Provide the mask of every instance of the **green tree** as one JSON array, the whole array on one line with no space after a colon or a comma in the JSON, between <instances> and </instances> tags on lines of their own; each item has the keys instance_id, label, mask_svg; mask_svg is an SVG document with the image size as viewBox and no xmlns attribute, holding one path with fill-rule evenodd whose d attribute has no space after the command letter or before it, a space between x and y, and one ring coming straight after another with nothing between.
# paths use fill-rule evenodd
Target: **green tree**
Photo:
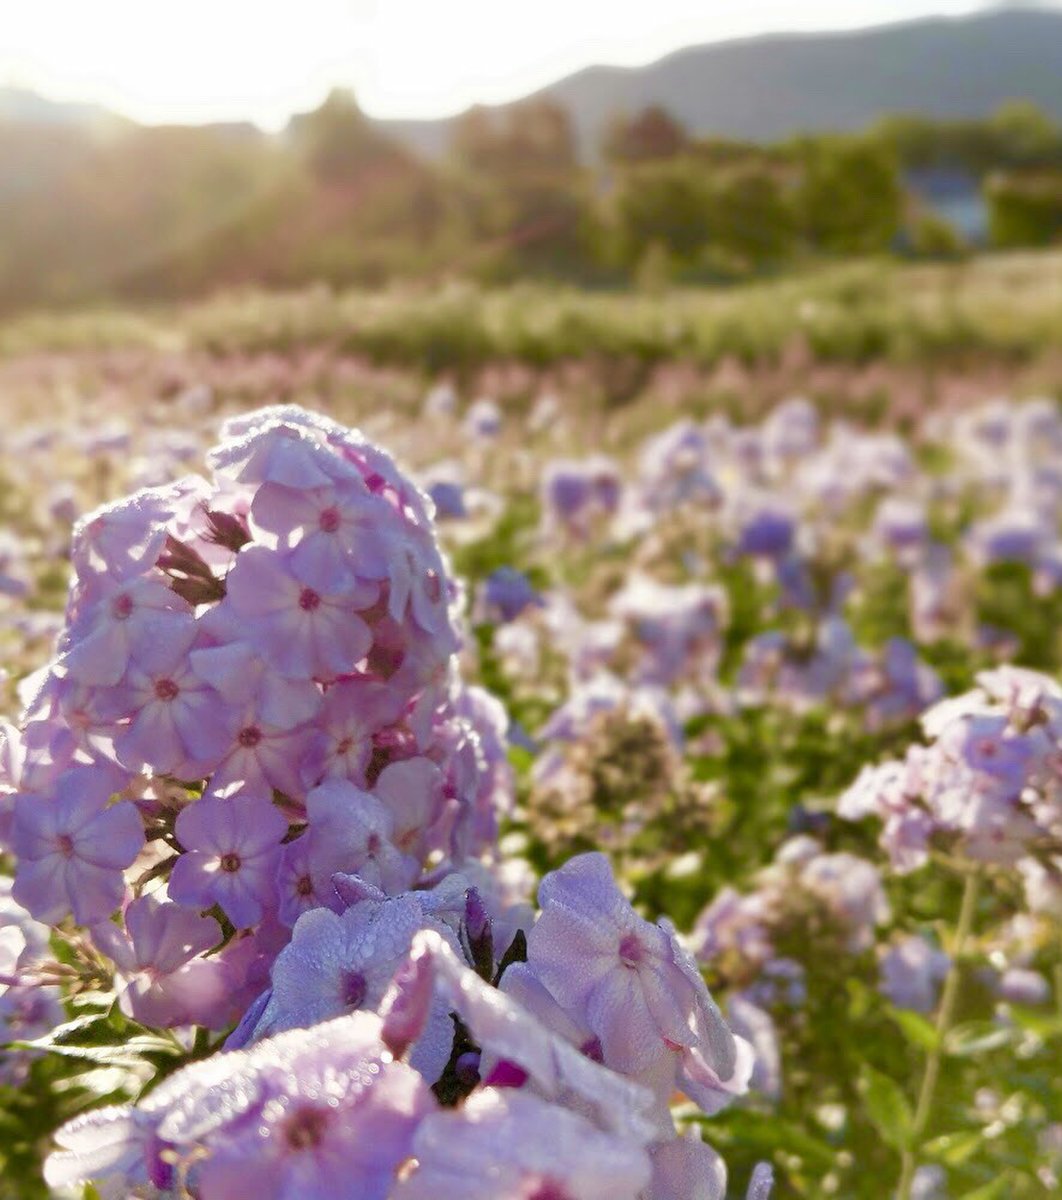
<instances>
[{"instance_id":1,"label":"green tree","mask_svg":"<svg viewBox=\"0 0 1062 1200\"><path fill-rule=\"evenodd\" d=\"M868 253L886 249L901 226L903 198L897 163L887 148L871 138L846 136L808 140L802 147L803 173L795 198L800 228L812 247L822 252L839 255Z\"/></svg>"},{"instance_id":2,"label":"green tree","mask_svg":"<svg viewBox=\"0 0 1062 1200\"><path fill-rule=\"evenodd\" d=\"M997 172L986 181L985 192L989 208L989 230L993 244L1002 248L1043 247L1062 240L1062 169L1015 172Z\"/></svg>"}]
</instances>

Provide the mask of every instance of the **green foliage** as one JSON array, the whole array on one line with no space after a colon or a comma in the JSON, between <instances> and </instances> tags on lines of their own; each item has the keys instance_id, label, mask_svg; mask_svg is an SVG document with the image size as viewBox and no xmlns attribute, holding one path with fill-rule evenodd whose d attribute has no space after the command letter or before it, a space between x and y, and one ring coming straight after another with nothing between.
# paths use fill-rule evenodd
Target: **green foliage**
<instances>
[{"instance_id":1,"label":"green foliage","mask_svg":"<svg viewBox=\"0 0 1062 1200\"><path fill-rule=\"evenodd\" d=\"M985 185L989 206L990 232L993 244L1002 248L1047 246L1062 240L1062 168L1024 172L998 173L990 177Z\"/></svg>"},{"instance_id":2,"label":"green foliage","mask_svg":"<svg viewBox=\"0 0 1062 1200\"><path fill-rule=\"evenodd\" d=\"M867 138L839 137L808 142L803 149L803 170L795 201L801 230L812 246L827 254L840 255L879 252L888 248L899 229L902 209L902 193L897 164L885 147Z\"/></svg>"}]
</instances>

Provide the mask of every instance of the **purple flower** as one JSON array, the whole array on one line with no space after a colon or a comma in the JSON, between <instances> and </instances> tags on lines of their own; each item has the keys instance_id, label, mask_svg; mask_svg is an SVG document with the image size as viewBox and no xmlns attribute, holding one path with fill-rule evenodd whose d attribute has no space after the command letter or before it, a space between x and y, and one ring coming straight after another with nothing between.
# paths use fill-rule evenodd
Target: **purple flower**
<instances>
[{"instance_id":1,"label":"purple flower","mask_svg":"<svg viewBox=\"0 0 1062 1200\"><path fill-rule=\"evenodd\" d=\"M907 935L896 940L882 955L880 961L881 991L896 1007L922 1013L929 1013L935 1010L939 985L947 973L950 963L949 957L931 945L923 936Z\"/></svg>"},{"instance_id":2,"label":"purple flower","mask_svg":"<svg viewBox=\"0 0 1062 1200\"><path fill-rule=\"evenodd\" d=\"M235 617L244 624L244 637L282 677L330 679L352 671L372 646L372 634L357 611L373 605L378 590L355 585L336 587L325 573L306 570L300 579L279 554L261 546L250 546L241 551L227 579L227 596Z\"/></svg>"},{"instance_id":3,"label":"purple flower","mask_svg":"<svg viewBox=\"0 0 1062 1200\"><path fill-rule=\"evenodd\" d=\"M306 804L309 826L303 837L308 840L307 848L315 890L322 895L334 873L357 874L387 892L396 893L410 887L419 872L419 862L399 851L393 843L394 825L388 809L374 796L342 780L329 780L307 794Z\"/></svg>"},{"instance_id":4,"label":"purple flower","mask_svg":"<svg viewBox=\"0 0 1062 1200\"><path fill-rule=\"evenodd\" d=\"M412 1150L418 1166L394 1192L394 1200L637 1200L649 1181L650 1165L646 1150L595 1128L587 1119L520 1090L486 1088L473 1094L461 1109L432 1113L418 1126Z\"/></svg>"},{"instance_id":5,"label":"purple flower","mask_svg":"<svg viewBox=\"0 0 1062 1200\"><path fill-rule=\"evenodd\" d=\"M626 1073L647 1072L673 1056L708 1055L697 1067L699 1076L709 1064L721 1083L733 1079L738 1067L737 1045L691 961L669 928L653 925L638 916L616 886L607 857L597 853L580 855L543 879L538 892L542 912L528 939L528 964L563 1010L573 1015L599 1039L605 1064Z\"/></svg>"},{"instance_id":6,"label":"purple flower","mask_svg":"<svg viewBox=\"0 0 1062 1200\"><path fill-rule=\"evenodd\" d=\"M338 915L325 907L307 912L296 923L290 944L281 952L272 968L272 994L253 1033L256 1040L290 1028L307 1027L354 1010L377 1010L398 967L406 960L415 933L430 927L456 951L458 943L451 930L429 916L415 894L388 900L364 900ZM438 1078L447 1062L453 1039L453 1027L446 1004L438 1001L413 1051L412 1062L431 1082Z\"/></svg>"},{"instance_id":7,"label":"purple flower","mask_svg":"<svg viewBox=\"0 0 1062 1200\"><path fill-rule=\"evenodd\" d=\"M197 632L191 621L186 627L130 663L124 682L103 699L101 708L117 716L132 718L115 734L115 751L120 761L132 771L148 766L157 774L172 774L182 779L197 779L208 773L216 764L233 732L233 715L220 694L193 673L188 655Z\"/></svg>"},{"instance_id":8,"label":"purple flower","mask_svg":"<svg viewBox=\"0 0 1062 1200\"><path fill-rule=\"evenodd\" d=\"M221 930L214 918L189 912L172 903L163 903L150 895L131 901L124 913L125 932L107 921L93 927L93 939L116 963L120 980L119 995L122 1010L143 1024L158 1027L198 1024L215 1027L225 1022L212 1019L226 991L226 981L217 960L205 960L200 956L221 942Z\"/></svg>"},{"instance_id":9,"label":"purple flower","mask_svg":"<svg viewBox=\"0 0 1062 1200\"><path fill-rule=\"evenodd\" d=\"M369 494L362 480L356 479L337 486L304 491L274 483L265 483L257 492L251 507L251 516L255 526L275 536L283 549L293 547L290 560L294 574L300 578L308 576L319 580L326 588L340 590L358 580L382 581L388 574L387 527L395 518L394 510L381 498Z\"/></svg>"},{"instance_id":10,"label":"purple flower","mask_svg":"<svg viewBox=\"0 0 1062 1200\"><path fill-rule=\"evenodd\" d=\"M396 723L405 706L403 694L385 683L359 678L338 680L328 690L313 724L313 732L300 770L305 785L311 787L325 779L345 779L363 788L374 748L374 734Z\"/></svg>"},{"instance_id":11,"label":"purple flower","mask_svg":"<svg viewBox=\"0 0 1062 1200\"><path fill-rule=\"evenodd\" d=\"M510 566L502 566L493 571L482 584L478 598L477 607L481 614L481 619L508 622L515 619L528 608L542 605L543 601L524 573Z\"/></svg>"},{"instance_id":12,"label":"purple flower","mask_svg":"<svg viewBox=\"0 0 1062 1200\"><path fill-rule=\"evenodd\" d=\"M56 1137L63 1149L50 1156L45 1169L50 1185L60 1187L95 1180L123 1195L123 1189L150 1184L167 1191L180 1178L200 1200L241 1200L250 1195L263 1200L387 1200L400 1165L409 1158L416 1126L436 1105L425 1083L408 1065L392 1062L380 1039L380 1020L371 1014L359 1013L315 1028L288 1032L248 1050L221 1054L182 1069L155 1089L138 1107L107 1108L70 1123Z\"/></svg>"},{"instance_id":13,"label":"purple flower","mask_svg":"<svg viewBox=\"0 0 1062 1200\"><path fill-rule=\"evenodd\" d=\"M62 659L62 669L78 682L98 686L113 686L121 679L132 656L146 654L182 635L191 620L188 605L160 578L145 578L119 583L109 579L93 582L93 603L80 605L78 614L69 626L69 645Z\"/></svg>"},{"instance_id":14,"label":"purple flower","mask_svg":"<svg viewBox=\"0 0 1062 1200\"><path fill-rule=\"evenodd\" d=\"M448 1010L455 1011L483 1052L484 1061L495 1065L486 1078L488 1084L505 1079L520 1087L525 1083L540 1095L577 1111L591 1119L597 1127L645 1145L658 1127L651 1094L646 1088L598 1064L545 1025L519 1003L486 983L459 958L448 941L432 929L423 929L415 935L408 960L397 973L379 1011L383 1014L382 1037L398 1056L418 1037L441 998Z\"/></svg>"},{"instance_id":15,"label":"purple flower","mask_svg":"<svg viewBox=\"0 0 1062 1200\"><path fill-rule=\"evenodd\" d=\"M125 784L125 777L112 767L96 765L73 767L60 776L52 797L25 792L16 798L13 847L19 861L13 892L14 898L40 920L55 924L70 911L81 925L108 917L121 903L125 888L121 871L133 862L144 843L143 826L135 806L123 800L107 807L111 796Z\"/></svg>"},{"instance_id":16,"label":"purple flower","mask_svg":"<svg viewBox=\"0 0 1062 1200\"><path fill-rule=\"evenodd\" d=\"M238 929L254 925L262 918L263 908L273 902L280 843L288 832L288 821L269 800L241 794L225 799L205 797L188 805L179 813L174 830L185 851L174 865L169 882L170 898L184 906L205 909L217 903Z\"/></svg>"}]
</instances>

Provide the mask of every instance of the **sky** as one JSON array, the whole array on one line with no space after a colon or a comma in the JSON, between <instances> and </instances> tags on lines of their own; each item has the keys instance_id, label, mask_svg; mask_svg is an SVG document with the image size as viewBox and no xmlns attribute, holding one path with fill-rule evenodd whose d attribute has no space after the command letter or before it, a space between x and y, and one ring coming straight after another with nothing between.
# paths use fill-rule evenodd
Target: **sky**
<instances>
[{"instance_id":1,"label":"sky","mask_svg":"<svg viewBox=\"0 0 1062 1200\"><path fill-rule=\"evenodd\" d=\"M639 65L686 45L769 32L852 28L927 15L961 14L985 6L969 0L679 0L174 0L0 0L0 85L26 86L56 99L95 102L146 123L252 120L266 129L280 129L292 113L314 108L334 85L352 88L366 112L378 117L439 117L463 110L473 103L497 103L518 97L589 64Z\"/></svg>"}]
</instances>

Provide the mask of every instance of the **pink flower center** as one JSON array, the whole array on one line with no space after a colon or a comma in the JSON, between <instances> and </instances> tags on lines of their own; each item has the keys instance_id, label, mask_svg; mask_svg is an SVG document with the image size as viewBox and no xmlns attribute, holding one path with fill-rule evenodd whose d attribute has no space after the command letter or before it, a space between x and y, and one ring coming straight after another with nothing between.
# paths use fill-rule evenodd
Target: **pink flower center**
<instances>
[{"instance_id":1,"label":"pink flower center","mask_svg":"<svg viewBox=\"0 0 1062 1200\"><path fill-rule=\"evenodd\" d=\"M172 679L165 678L158 680L155 684L154 691L157 698L162 701L169 702L174 700L178 695L180 690L178 686Z\"/></svg>"},{"instance_id":2,"label":"pink flower center","mask_svg":"<svg viewBox=\"0 0 1062 1200\"><path fill-rule=\"evenodd\" d=\"M258 745L262 739L262 734L260 729L256 726L249 726L244 728L238 733L237 738L240 745L245 748L252 748Z\"/></svg>"},{"instance_id":3,"label":"pink flower center","mask_svg":"<svg viewBox=\"0 0 1062 1200\"><path fill-rule=\"evenodd\" d=\"M367 989L367 980L361 972L354 970L344 972L342 983L342 994L344 1002L348 1007L356 1009L362 1005L366 997Z\"/></svg>"},{"instance_id":4,"label":"pink flower center","mask_svg":"<svg viewBox=\"0 0 1062 1200\"><path fill-rule=\"evenodd\" d=\"M523 1193L524 1200L571 1200L570 1193L559 1183L555 1179L541 1178L529 1181L530 1188Z\"/></svg>"},{"instance_id":5,"label":"pink flower center","mask_svg":"<svg viewBox=\"0 0 1062 1200\"><path fill-rule=\"evenodd\" d=\"M581 1053L588 1058L595 1062L603 1064L603 1049L600 1040L596 1037L592 1037L580 1047Z\"/></svg>"},{"instance_id":6,"label":"pink flower center","mask_svg":"<svg viewBox=\"0 0 1062 1200\"><path fill-rule=\"evenodd\" d=\"M303 611L310 612L314 611L320 606L321 598L319 594L310 588L304 588L300 594L298 604Z\"/></svg>"},{"instance_id":7,"label":"pink flower center","mask_svg":"<svg viewBox=\"0 0 1062 1200\"><path fill-rule=\"evenodd\" d=\"M122 620L128 619L132 613L134 607L132 598L127 593L120 593L112 599L111 606L112 615L117 619Z\"/></svg>"},{"instance_id":8,"label":"pink flower center","mask_svg":"<svg viewBox=\"0 0 1062 1200\"><path fill-rule=\"evenodd\" d=\"M319 527L321 531L328 533L332 533L336 532L340 524L340 516L338 511L334 506L321 511L319 518Z\"/></svg>"},{"instance_id":9,"label":"pink flower center","mask_svg":"<svg viewBox=\"0 0 1062 1200\"><path fill-rule=\"evenodd\" d=\"M74 851L74 843L72 838L69 834L63 833L57 836L56 841L56 845L60 853L66 858L72 858Z\"/></svg>"},{"instance_id":10,"label":"pink flower center","mask_svg":"<svg viewBox=\"0 0 1062 1200\"><path fill-rule=\"evenodd\" d=\"M297 1109L283 1122L281 1130L283 1139L290 1148L295 1151L312 1150L321 1144L329 1122L330 1116L329 1111L313 1107L302 1107Z\"/></svg>"},{"instance_id":11,"label":"pink flower center","mask_svg":"<svg viewBox=\"0 0 1062 1200\"><path fill-rule=\"evenodd\" d=\"M240 856L234 852L230 852L221 856L219 864L222 871L228 873L235 873L240 869L241 863Z\"/></svg>"},{"instance_id":12,"label":"pink flower center","mask_svg":"<svg viewBox=\"0 0 1062 1200\"><path fill-rule=\"evenodd\" d=\"M645 952L644 947L636 935L628 932L622 939L619 946L619 957L624 966L631 969L636 968L644 960Z\"/></svg>"}]
</instances>

